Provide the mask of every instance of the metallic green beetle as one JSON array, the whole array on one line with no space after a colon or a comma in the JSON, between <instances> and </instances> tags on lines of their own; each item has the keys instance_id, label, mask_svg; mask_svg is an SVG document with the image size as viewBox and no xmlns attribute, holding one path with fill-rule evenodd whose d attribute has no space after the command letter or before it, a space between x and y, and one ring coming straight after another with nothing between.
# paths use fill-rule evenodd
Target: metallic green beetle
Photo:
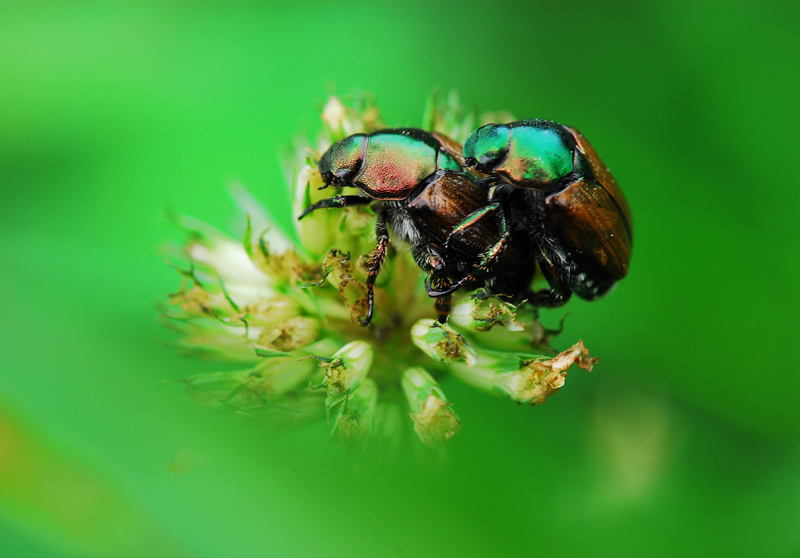
<instances>
[{"instance_id":1,"label":"metallic green beetle","mask_svg":"<svg viewBox=\"0 0 800 558\"><path fill-rule=\"evenodd\" d=\"M530 235L542 270L552 289L535 293L532 303L542 306L560 306L568 300L572 292L585 299L592 300L607 292L617 281L627 276L632 246L631 213L627 202L616 181L585 137L575 129L546 120L529 119L503 124L490 124L477 129L464 144L463 153L466 166L490 175L488 182L495 184L495 197L504 197L513 223Z\"/></svg>"}]
</instances>

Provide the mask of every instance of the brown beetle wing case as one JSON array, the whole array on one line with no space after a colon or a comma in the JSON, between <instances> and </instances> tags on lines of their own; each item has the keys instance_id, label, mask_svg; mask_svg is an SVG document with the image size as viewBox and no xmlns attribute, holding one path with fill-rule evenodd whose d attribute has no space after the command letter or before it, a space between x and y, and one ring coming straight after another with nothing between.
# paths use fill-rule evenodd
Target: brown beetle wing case
<instances>
[{"instance_id":1,"label":"brown beetle wing case","mask_svg":"<svg viewBox=\"0 0 800 558\"><path fill-rule=\"evenodd\" d=\"M630 258L631 244L630 237L623 217L604 188L595 182L582 179L559 193L548 197L546 203L550 217L558 236L566 248L587 265L597 278L607 282L612 282L623 278L627 273Z\"/></svg>"},{"instance_id":2,"label":"brown beetle wing case","mask_svg":"<svg viewBox=\"0 0 800 558\"><path fill-rule=\"evenodd\" d=\"M589 176L573 183L560 192L547 197L545 202L553 224L565 247L580 257L599 279L612 283L627 275L630 260L632 243L631 216L628 204L617 183L591 145L580 132L572 128L565 127L574 137L578 148L585 156L591 166L595 179Z\"/></svg>"},{"instance_id":3,"label":"brown beetle wing case","mask_svg":"<svg viewBox=\"0 0 800 558\"><path fill-rule=\"evenodd\" d=\"M624 221L624 225L627 230L627 234L629 241L628 251L632 245L632 221L631 212L628 203L617 182L592 146L586 138L577 130L568 126L563 127L574 137L578 149L583 153L590 165L592 172L597 180L607 193L613 202L618 207Z\"/></svg>"},{"instance_id":4,"label":"brown beetle wing case","mask_svg":"<svg viewBox=\"0 0 800 558\"><path fill-rule=\"evenodd\" d=\"M427 236L443 244L455 228L474 211L488 204L488 193L486 189L479 187L469 178L458 173L445 173L439 178L433 181L412 200L407 205L408 209L414 212L417 225ZM467 255L478 255L482 246L479 240L480 235L499 236L498 231L493 234L486 228L492 225L487 222L479 222L475 227L471 227L458 237L459 241L450 247Z\"/></svg>"},{"instance_id":5,"label":"brown beetle wing case","mask_svg":"<svg viewBox=\"0 0 800 558\"><path fill-rule=\"evenodd\" d=\"M420 230L443 249L445 240L450 239L447 257L457 254L462 258L478 259L487 248L499 240L502 236L500 221L497 215L492 213L476 221L456 235L451 235L453 229L459 225L473 213L487 206L488 202L488 190L479 186L469 177L457 172L445 172L441 177L433 181L406 206L415 214L415 221ZM503 254L497 264L496 269L505 271L509 267L517 266L521 257L513 247L509 247Z\"/></svg>"}]
</instances>

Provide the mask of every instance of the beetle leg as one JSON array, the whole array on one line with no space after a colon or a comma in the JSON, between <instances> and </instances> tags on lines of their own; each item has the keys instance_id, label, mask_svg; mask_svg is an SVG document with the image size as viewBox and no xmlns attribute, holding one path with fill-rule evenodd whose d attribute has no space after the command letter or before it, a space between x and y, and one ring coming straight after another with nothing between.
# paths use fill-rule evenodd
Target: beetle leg
<instances>
[{"instance_id":1,"label":"beetle leg","mask_svg":"<svg viewBox=\"0 0 800 558\"><path fill-rule=\"evenodd\" d=\"M452 231L445 243L445 254L449 245L450 240L454 235L464 231L488 215L499 210L501 236L499 240L483 254L480 262L469 273L446 289L438 290L428 289L428 296L437 297L448 295L457 290L466 283L473 280L487 272L490 265L502 252L510 237L504 210L500 203L492 203L472 213L458 225Z\"/></svg>"},{"instance_id":2,"label":"beetle leg","mask_svg":"<svg viewBox=\"0 0 800 558\"><path fill-rule=\"evenodd\" d=\"M451 284L450 287L442 290L434 290L431 284L426 285L427 293L430 297L439 297L448 296L460 288L467 282L475 280L488 271L489 266L497 257L501 253L507 242L509 235L504 235L483 257L480 263L476 265L472 271L456 282Z\"/></svg>"},{"instance_id":3,"label":"beetle leg","mask_svg":"<svg viewBox=\"0 0 800 558\"><path fill-rule=\"evenodd\" d=\"M361 325L365 327L369 325L373 316L374 310L374 285L378 274L384 261L389 240L389 236L384 213L379 211L376 224L376 231L377 245L375 250L370 257L368 261L367 277L366 281L368 302L368 310L367 315L364 320L358 318Z\"/></svg>"},{"instance_id":4,"label":"beetle leg","mask_svg":"<svg viewBox=\"0 0 800 558\"><path fill-rule=\"evenodd\" d=\"M450 280L446 275L432 274L426 279L425 286L428 295L436 299L434 305L438 315L437 322L444 324L446 322L451 310L451 302L452 298L451 293L456 289L452 289Z\"/></svg>"},{"instance_id":5,"label":"beetle leg","mask_svg":"<svg viewBox=\"0 0 800 558\"><path fill-rule=\"evenodd\" d=\"M481 186L491 187L496 185L502 183L502 180L495 176L489 176L482 178L478 178L474 181Z\"/></svg>"},{"instance_id":6,"label":"beetle leg","mask_svg":"<svg viewBox=\"0 0 800 558\"><path fill-rule=\"evenodd\" d=\"M450 279L446 274L446 267L443 259L436 249L430 245L421 245L413 251L414 258L419 267L428 274L425 284L425 287L428 293L449 289L451 285ZM450 313L451 303L451 296L448 294L437 297L434 303L435 308L438 314L438 318L439 323L446 323L448 317Z\"/></svg>"},{"instance_id":7,"label":"beetle leg","mask_svg":"<svg viewBox=\"0 0 800 558\"><path fill-rule=\"evenodd\" d=\"M446 322L451 310L451 303L452 297L449 293L445 295L435 298L434 307L438 314L437 321L442 324L446 323ZM445 290L450 287L450 279L445 275L436 275L431 277L432 285L426 281L426 290L430 285L437 289Z\"/></svg>"},{"instance_id":8,"label":"beetle leg","mask_svg":"<svg viewBox=\"0 0 800 558\"><path fill-rule=\"evenodd\" d=\"M539 265L545 278L551 286L551 289L544 289L531 293L529 300L533 306L552 308L559 307L563 305L571 298L572 292L565 278L557 272L551 260L542 252L542 257L539 261Z\"/></svg>"},{"instance_id":9,"label":"beetle leg","mask_svg":"<svg viewBox=\"0 0 800 558\"><path fill-rule=\"evenodd\" d=\"M337 195L332 197L321 200L316 203L309 206L298 216L298 220L303 219L306 215L315 210L325 208L343 208L349 206L366 205L375 200L371 198L355 195L342 196L344 195Z\"/></svg>"},{"instance_id":10,"label":"beetle leg","mask_svg":"<svg viewBox=\"0 0 800 558\"><path fill-rule=\"evenodd\" d=\"M449 246L450 240L453 236L462 232L473 226L482 219L501 208L500 203L493 203L475 211L469 215L452 230L445 242L444 252L447 253ZM504 213L501 213L500 217L502 222L501 226L503 230L503 234L505 234L506 225Z\"/></svg>"}]
</instances>

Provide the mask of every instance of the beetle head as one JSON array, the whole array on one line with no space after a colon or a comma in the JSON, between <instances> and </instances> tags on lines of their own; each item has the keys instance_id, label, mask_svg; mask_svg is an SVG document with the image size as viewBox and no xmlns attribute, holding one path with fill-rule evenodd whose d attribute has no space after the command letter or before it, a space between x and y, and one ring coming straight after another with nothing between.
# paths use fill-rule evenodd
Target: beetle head
<instances>
[{"instance_id":1,"label":"beetle head","mask_svg":"<svg viewBox=\"0 0 800 558\"><path fill-rule=\"evenodd\" d=\"M476 168L479 172L491 173L506 157L511 136L511 129L505 124L488 124L473 132L464 144L463 150L466 166Z\"/></svg>"},{"instance_id":2,"label":"beetle head","mask_svg":"<svg viewBox=\"0 0 800 558\"><path fill-rule=\"evenodd\" d=\"M367 134L354 134L335 143L319 159L318 169L326 186L331 185L340 187L345 186L353 186L353 182L363 165L364 153L368 140Z\"/></svg>"}]
</instances>

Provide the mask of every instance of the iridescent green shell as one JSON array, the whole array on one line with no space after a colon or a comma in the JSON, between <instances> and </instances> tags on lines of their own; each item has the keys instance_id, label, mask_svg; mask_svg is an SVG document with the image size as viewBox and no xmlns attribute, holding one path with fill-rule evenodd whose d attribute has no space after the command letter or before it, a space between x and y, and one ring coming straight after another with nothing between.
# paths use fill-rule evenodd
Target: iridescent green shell
<instances>
[{"instance_id":1,"label":"iridescent green shell","mask_svg":"<svg viewBox=\"0 0 800 558\"><path fill-rule=\"evenodd\" d=\"M530 119L504 124L491 124L478 129L466 142L464 148L464 156L480 162L486 157L494 160L493 167L487 168L485 163L481 170L499 175L520 188L548 191L554 187L557 181L572 172L574 142L561 125L547 120Z\"/></svg>"},{"instance_id":2,"label":"iridescent green shell","mask_svg":"<svg viewBox=\"0 0 800 558\"><path fill-rule=\"evenodd\" d=\"M543 200L552 233L564 249L580 264L582 269L597 279L604 287L595 294L604 292L614 283L627 275L632 247L631 213L627 201L615 180L586 138L575 129L545 120L530 119L503 124L492 124L480 128L470 136L464 146L464 157L472 159L477 169L496 175L517 188L542 191L548 194ZM587 298L588 292L580 295Z\"/></svg>"},{"instance_id":3,"label":"iridescent green shell","mask_svg":"<svg viewBox=\"0 0 800 558\"><path fill-rule=\"evenodd\" d=\"M511 136L511 130L508 125L500 124L489 124L479 128L469 136L464 145L463 150L463 154L466 159L474 159L479 162L484 156L499 162L506 157Z\"/></svg>"},{"instance_id":4,"label":"iridescent green shell","mask_svg":"<svg viewBox=\"0 0 800 558\"><path fill-rule=\"evenodd\" d=\"M354 175L360 169L369 138L367 134L360 133L349 136L333 144L322 156L318 164L319 171L323 175L330 173L334 174L338 171L345 169Z\"/></svg>"},{"instance_id":5,"label":"iridescent green shell","mask_svg":"<svg viewBox=\"0 0 800 558\"><path fill-rule=\"evenodd\" d=\"M415 187L438 170L461 170L461 166L455 156L433 135L418 129L387 129L369 135L357 134L336 142L320 159L319 168L323 175L327 172L335 174L338 170L347 169L351 174L351 185L359 188L371 198L386 200L401 200L406 198Z\"/></svg>"}]
</instances>

